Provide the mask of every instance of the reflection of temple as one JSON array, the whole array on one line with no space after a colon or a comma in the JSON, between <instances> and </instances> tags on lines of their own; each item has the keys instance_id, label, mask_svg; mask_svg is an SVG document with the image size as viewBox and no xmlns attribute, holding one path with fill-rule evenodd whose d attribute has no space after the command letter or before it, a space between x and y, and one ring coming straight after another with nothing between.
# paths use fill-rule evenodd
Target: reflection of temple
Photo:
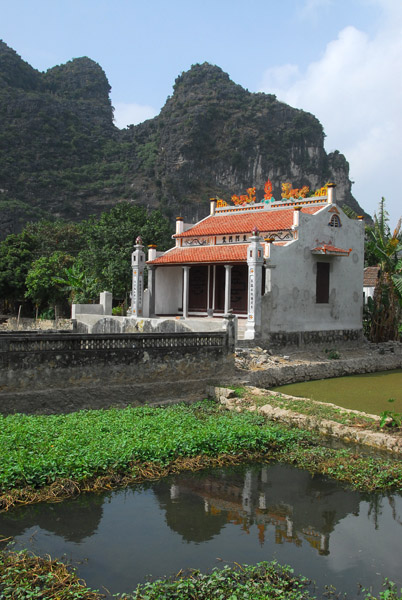
<instances>
[{"instance_id":1,"label":"reflection of temple","mask_svg":"<svg viewBox=\"0 0 402 600\"><path fill-rule=\"evenodd\" d=\"M321 554L329 554L329 538L337 523L349 514L358 514L360 498L359 493L342 489L336 482L320 477L312 477L308 472L281 465L275 465L210 473L206 475L186 475L177 477L171 485L161 482L153 489L166 513L167 525L188 541L201 541L210 539L228 523L239 525L246 533L250 533L252 525L256 525L261 546L265 543L269 525L274 527L275 544L292 543L299 545L306 541Z\"/></svg>"},{"instance_id":2,"label":"reflection of temple","mask_svg":"<svg viewBox=\"0 0 402 600\"><path fill-rule=\"evenodd\" d=\"M44 503L22 507L0 515L0 537L19 536L32 527L37 527L60 536L67 541L79 543L85 538L91 536L97 529L102 517L103 511L102 506L105 500L104 495L92 495L81 495L78 498L57 503Z\"/></svg>"}]
</instances>

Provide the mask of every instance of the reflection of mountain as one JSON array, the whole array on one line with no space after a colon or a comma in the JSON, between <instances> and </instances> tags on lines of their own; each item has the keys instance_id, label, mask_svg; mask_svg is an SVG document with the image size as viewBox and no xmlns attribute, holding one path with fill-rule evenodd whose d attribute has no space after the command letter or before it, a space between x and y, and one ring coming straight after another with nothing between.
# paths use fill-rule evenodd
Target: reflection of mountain
<instances>
[{"instance_id":1,"label":"reflection of mountain","mask_svg":"<svg viewBox=\"0 0 402 600\"><path fill-rule=\"evenodd\" d=\"M84 495L72 500L68 500L58 503L43 503L19 508L8 513L0 514L0 537L17 536L21 535L24 531L33 527L37 527L60 536L66 540L77 543L92 535L98 527L103 513L102 506L105 500L105 495Z\"/></svg>"},{"instance_id":2,"label":"reflection of mountain","mask_svg":"<svg viewBox=\"0 0 402 600\"><path fill-rule=\"evenodd\" d=\"M274 526L276 543L288 542L300 545L304 539L321 554L329 554L329 538L337 523L349 514L358 514L360 497L357 492L344 490L334 481L321 477L312 477L308 472L281 465L257 466L231 471L211 472L206 475L184 475L176 477L171 485L162 482L153 488L161 506L166 511L166 521L170 528L180 534L185 540L198 542L210 539L228 522L242 527L248 533L252 525L256 525L260 542L264 545L267 526Z\"/></svg>"}]
</instances>

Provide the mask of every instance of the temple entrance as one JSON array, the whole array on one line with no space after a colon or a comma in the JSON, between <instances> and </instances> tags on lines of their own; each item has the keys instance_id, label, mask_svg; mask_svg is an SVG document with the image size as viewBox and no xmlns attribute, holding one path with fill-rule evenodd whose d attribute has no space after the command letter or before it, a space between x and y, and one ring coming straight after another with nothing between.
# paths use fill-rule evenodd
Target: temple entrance
<instances>
[{"instance_id":1,"label":"temple entrance","mask_svg":"<svg viewBox=\"0 0 402 600\"><path fill-rule=\"evenodd\" d=\"M205 312L207 309L207 300L208 278L208 266L203 265L201 266L191 266L189 274L189 311L198 311Z\"/></svg>"},{"instance_id":2,"label":"temple entrance","mask_svg":"<svg viewBox=\"0 0 402 600\"><path fill-rule=\"evenodd\" d=\"M215 287L213 283L214 266L210 264L210 282L209 289L210 295L208 303L208 265L203 265L191 266L189 273L189 311L193 312L205 312L214 305L214 312L224 312L225 292L225 266L220 264L215 266ZM232 266L231 273L231 308L235 314L247 314L248 280L248 268L246 264ZM215 290L215 301L213 304L213 290Z\"/></svg>"},{"instance_id":3,"label":"temple entrance","mask_svg":"<svg viewBox=\"0 0 402 600\"><path fill-rule=\"evenodd\" d=\"M245 263L244 265L233 265L231 272L231 307L234 313L239 314L247 314L248 277L248 267ZM224 308L225 288L225 269L223 265L216 265L215 286L215 311L219 312L223 312Z\"/></svg>"},{"instance_id":4,"label":"temple entrance","mask_svg":"<svg viewBox=\"0 0 402 600\"><path fill-rule=\"evenodd\" d=\"M248 265L236 265L232 267L231 276L231 307L234 313L240 313L247 314L248 281Z\"/></svg>"}]
</instances>

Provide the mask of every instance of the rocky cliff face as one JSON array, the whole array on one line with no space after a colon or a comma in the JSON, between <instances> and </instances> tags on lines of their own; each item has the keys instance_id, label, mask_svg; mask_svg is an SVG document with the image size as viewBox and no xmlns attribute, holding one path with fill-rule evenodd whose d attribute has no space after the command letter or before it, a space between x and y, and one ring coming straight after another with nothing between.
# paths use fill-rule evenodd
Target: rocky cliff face
<instances>
[{"instance_id":1,"label":"rocky cliff face","mask_svg":"<svg viewBox=\"0 0 402 600\"><path fill-rule=\"evenodd\" d=\"M209 198L217 195L227 200L234 194L244 193L246 187L257 186L257 197L262 197L264 184L268 177L274 183L274 196L280 198L280 184L288 180L296 187L308 185L315 190L329 180L337 182L338 201L347 203L358 212L363 212L352 196L346 158L337 152L327 155L323 147L324 129L314 116L281 103L272 95L251 93L234 83L220 68L206 63L194 66L176 79L173 94L156 118L120 131L113 124L113 112L109 97L110 86L101 67L88 58L76 59L41 73L32 68L4 43L0 41L0 117L2 124L0 136L0 236L19 229L28 220L50 215L76 220L98 213L123 199L152 208L158 207L172 218L179 214L189 221L194 221L208 214Z\"/></svg>"}]
</instances>

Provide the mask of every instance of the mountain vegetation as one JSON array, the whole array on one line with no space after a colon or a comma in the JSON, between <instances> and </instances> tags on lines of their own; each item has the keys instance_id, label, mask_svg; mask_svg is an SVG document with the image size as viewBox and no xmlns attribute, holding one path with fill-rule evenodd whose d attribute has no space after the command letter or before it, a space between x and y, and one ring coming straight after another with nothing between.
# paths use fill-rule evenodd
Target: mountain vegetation
<instances>
[{"instance_id":1,"label":"mountain vegetation","mask_svg":"<svg viewBox=\"0 0 402 600\"><path fill-rule=\"evenodd\" d=\"M102 68L88 57L77 58L41 73L20 58L15 51L0 40L0 237L20 232L26 222L52 218L78 222L111 208L122 200L150 211L157 208L170 219L179 214L189 221L195 221L207 214L209 197L219 196L227 200L250 186L256 186L257 199L262 196L265 181L269 178L274 183L273 196L280 198L281 184L288 181L297 189L307 185L312 189L320 188L329 178L337 183L338 202L347 204L359 214L363 212L352 195L346 158L338 152L326 154L323 146L324 134L322 126L314 116L278 101L274 95L249 92L233 82L220 68L207 63L195 65L177 77L172 93L158 116L143 123L120 130L113 123L113 108L110 101L110 86Z\"/></svg>"}]
</instances>

